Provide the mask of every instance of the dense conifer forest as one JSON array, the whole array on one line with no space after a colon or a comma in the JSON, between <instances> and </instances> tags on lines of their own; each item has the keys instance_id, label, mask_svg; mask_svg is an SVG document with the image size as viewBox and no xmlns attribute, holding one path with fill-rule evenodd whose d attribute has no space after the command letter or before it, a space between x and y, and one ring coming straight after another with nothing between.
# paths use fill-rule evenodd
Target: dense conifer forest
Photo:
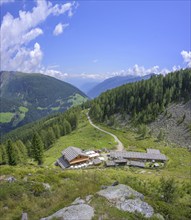
<instances>
[{"instance_id":1,"label":"dense conifer forest","mask_svg":"<svg viewBox=\"0 0 191 220\"><path fill-rule=\"evenodd\" d=\"M170 103L175 102L185 102L191 99L191 69L185 69L170 73L165 76L161 75L156 75L152 76L149 80L141 81L129 84L124 85L115 89L103 93L91 103L90 116L97 121L100 122L106 121L112 117L116 113L126 114L130 115L131 121L137 124L144 123L148 123L155 120L160 113L165 111L165 109Z\"/></svg>"},{"instance_id":2,"label":"dense conifer forest","mask_svg":"<svg viewBox=\"0 0 191 220\"><path fill-rule=\"evenodd\" d=\"M82 109L79 107L74 107L67 111L67 112L58 114L24 126L13 131L1 137L0 156L0 164L4 164L15 165L22 163L26 163L28 158L32 158L40 164L44 163L43 162L43 151L47 150L53 145L55 141L61 137L70 133L77 128L78 120L78 112Z\"/></svg>"}]
</instances>

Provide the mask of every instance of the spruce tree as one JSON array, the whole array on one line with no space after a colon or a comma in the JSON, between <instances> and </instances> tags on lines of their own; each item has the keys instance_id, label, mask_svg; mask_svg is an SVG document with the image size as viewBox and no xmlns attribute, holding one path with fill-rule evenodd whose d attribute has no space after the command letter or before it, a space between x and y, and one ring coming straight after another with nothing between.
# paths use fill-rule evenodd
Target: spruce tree
<instances>
[{"instance_id":1,"label":"spruce tree","mask_svg":"<svg viewBox=\"0 0 191 220\"><path fill-rule=\"evenodd\" d=\"M40 137L37 133L35 133L32 140L32 153L33 157L38 163L40 166L43 162L43 156L44 148L43 143Z\"/></svg>"},{"instance_id":2,"label":"spruce tree","mask_svg":"<svg viewBox=\"0 0 191 220\"><path fill-rule=\"evenodd\" d=\"M48 147L54 143L56 139L56 137L54 131L52 127L49 127L48 130L46 137L47 141Z\"/></svg>"},{"instance_id":3,"label":"spruce tree","mask_svg":"<svg viewBox=\"0 0 191 220\"><path fill-rule=\"evenodd\" d=\"M8 140L7 147L8 161L9 165L17 165L18 163L18 157L16 148L13 144L11 140Z\"/></svg>"},{"instance_id":4,"label":"spruce tree","mask_svg":"<svg viewBox=\"0 0 191 220\"><path fill-rule=\"evenodd\" d=\"M6 147L4 145L0 145L0 164L8 164L8 156L6 151Z\"/></svg>"},{"instance_id":5,"label":"spruce tree","mask_svg":"<svg viewBox=\"0 0 191 220\"><path fill-rule=\"evenodd\" d=\"M71 133L72 129L70 123L66 120L64 120L65 130L66 128L66 134L67 134Z\"/></svg>"},{"instance_id":6,"label":"spruce tree","mask_svg":"<svg viewBox=\"0 0 191 220\"><path fill-rule=\"evenodd\" d=\"M22 162L26 162L27 158L27 148L26 147L21 140L17 140L15 143L16 147L17 146L19 158L19 162L24 163Z\"/></svg>"}]
</instances>

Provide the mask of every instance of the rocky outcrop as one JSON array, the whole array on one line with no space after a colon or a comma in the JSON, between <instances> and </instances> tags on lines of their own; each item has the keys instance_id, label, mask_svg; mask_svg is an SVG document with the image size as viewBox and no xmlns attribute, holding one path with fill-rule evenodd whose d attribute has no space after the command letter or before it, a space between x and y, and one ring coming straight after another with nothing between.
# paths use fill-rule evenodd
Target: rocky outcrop
<instances>
[{"instance_id":1,"label":"rocky outcrop","mask_svg":"<svg viewBox=\"0 0 191 220\"><path fill-rule=\"evenodd\" d=\"M60 218L66 220L90 220L93 218L94 214L94 209L90 206L86 204L85 205L85 201L79 198L78 198L71 204L73 205L64 208L58 211L52 215L48 217L42 218L40 219L43 220L50 220L54 218Z\"/></svg>"},{"instance_id":2,"label":"rocky outcrop","mask_svg":"<svg viewBox=\"0 0 191 220\"><path fill-rule=\"evenodd\" d=\"M115 186L110 186L105 189L98 192L98 195L103 196L115 206L119 209L123 211L126 211L134 213L134 212L138 212L145 216L146 217L151 217L154 213L154 211L152 207L147 203L143 201L144 197L142 194L134 190L130 187L125 185L120 184Z\"/></svg>"},{"instance_id":3,"label":"rocky outcrop","mask_svg":"<svg viewBox=\"0 0 191 220\"><path fill-rule=\"evenodd\" d=\"M153 216L154 212L153 208L148 204L149 203L144 202L144 195L134 190L130 187L122 184L116 185L117 184L112 184L112 186L109 186L97 192L97 194L104 197L114 206L119 209L123 211L134 213L137 212L148 218ZM62 219L67 220L91 220L94 216L94 208L90 206L93 195L87 195L84 200L79 197L75 199L71 206L66 207L58 211L52 215L41 219L42 220L51 220L54 218Z\"/></svg>"},{"instance_id":4,"label":"rocky outcrop","mask_svg":"<svg viewBox=\"0 0 191 220\"><path fill-rule=\"evenodd\" d=\"M190 124L191 126L191 101L185 103L172 104L167 108L165 112L158 116L157 119L148 125L151 129L153 133L153 135L157 137L160 132L161 128L163 131L165 136L165 140L169 142L177 144L183 147L189 147L189 146L191 142L191 133L189 127Z\"/></svg>"}]
</instances>

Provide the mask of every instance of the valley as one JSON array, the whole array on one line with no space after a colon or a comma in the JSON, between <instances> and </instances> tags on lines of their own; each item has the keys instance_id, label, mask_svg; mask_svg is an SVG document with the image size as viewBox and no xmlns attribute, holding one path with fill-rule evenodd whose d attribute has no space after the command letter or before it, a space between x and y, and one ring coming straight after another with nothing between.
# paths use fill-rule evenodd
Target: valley
<instances>
[{"instance_id":1,"label":"valley","mask_svg":"<svg viewBox=\"0 0 191 220\"><path fill-rule=\"evenodd\" d=\"M1 81L0 83L1 95L0 100L1 104L0 113L0 130L1 134L7 133L15 129L28 123L33 122L48 115L66 111L68 108L79 105L88 100L88 98L85 94L75 87L70 84L42 74L16 72L0 71L0 77Z\"/></svg>"},{"instance_id":2,"label":"valley","mask_svg":"<svg viewBox=\"0 0 191 220\"><path fill-rule=\"evenodd\" d=\"M191 0L149 1L105 1L27 0L0 0L1 22L0 55L0 220L191 220L191 55L190 44L191 34L190 30Z\"/></svg>"},{"instance_id":3,"label":"valley","mask_svg":"<svg viewBox=\"0 0 191 220\"><path fill-rule=\"evenodd\" d=\"M190 84L190 71L186 70L182 72L178 72L165 77L159 76L148 80L126 85L104 93L96 99L78 105L77 101L73 102L75 106L62 113L46 117L36 122L30 123L14 130L1 137L0 160L1 165L0 176L0 214L5 219L20 219L22 212L27 213L28 217L36 220L52 214L66 206L66 210L72 208L72 202L79 197L84 201L92 195L89 204L94 211L94 219L100 219L102 215L104 219L147 219L143 214L128 212L111 206L110 201L99 195L99 190L117 183L121 188L128 186L144 195L144 201L136 203L138 207L141 203L146 204L152 212L150 219L155 220L159 219L158 213L165 219L189 219L190 213L191 186L190 181L190 158L189 137L180 143L165 137L159 129L167 127L165 123L175 129L187 129L185 134L189 134L190 112L190 102L189 98L190 88L186 78ZM99 151L106 161L96 165L90 161L91 166L72 166L64 170L55 165L62 152L70 146L73 146L84 152L92 151ZM154 158L165 157L162 162L158 162L154 166L155 161L142 161L141 156L152 156L149 152L157 153L158 157L154 155ZM154 88L152 83L158 83L157 88L159 92L166 81L170 87L165 89L163 94L156 98L152 92ZM176 88L172 85L182 76L182 87ZM126 163L121 166L116 161L115 154ZM139 96L144 86L148 88L143 98ZM131 162L132 153L141 157L136 161ZM28 113L26 107L18 108L23 115ZM108 167L109 161L114 161L116 166ZM151 99L146 101L148 105L144 105L144 100L147 96ZM174 133L174 129L169 129L169 136ZM8 120L9 115L4 115L4 120ZM133 115L130 110L134 105ZM121 90L126 96L121 95ZM131 197L126 202L131 202ZM126 114L123 110L126 106ZM138 93L137 97L133 92ZM172 120L176 124L171 124Z\"/></svg>"}]
</instances>

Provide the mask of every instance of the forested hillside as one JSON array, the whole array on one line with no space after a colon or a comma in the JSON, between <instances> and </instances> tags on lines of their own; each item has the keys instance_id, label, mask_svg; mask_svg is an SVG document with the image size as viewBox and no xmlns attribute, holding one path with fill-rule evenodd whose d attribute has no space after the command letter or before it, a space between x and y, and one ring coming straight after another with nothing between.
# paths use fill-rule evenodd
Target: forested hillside
<instances>
[{"instance_id":1,"label":"forested hillside","mask_svg":"<svg viewBox=\"0 0 191 220\"><path fill-rule=\"evenodd\" d=\"M78 112L81 110L80 107L75 107L62 114L61 113L56 116L50 116L48 117L33 123L31 123L15 130L2 137L1 136L0 155L0 165L3 164L16 165L22 163L27 163L27 158L32 158L40 164L44 163L43 162L43 152L51 147L55 142L58 139L62 136L66 135L70 133L77 128L78 120Z\"/></svg>"},{"instance_id":2,"label":"forested hillside","mask_svg":"<svg viewBox=\"0 0 191 220\"><path fill-rule=\"evenodd\" d=\"M15 72L0 72L1 86L0 84L1 94L0 127L1 133L5 133L10 131L15 128L36 120L53 113L62 112L66 110L71 107L81 103L87 100L87 98L85 94L75 87L69 84L51 77L40 74L30 74Z\"/></svg>"},{"instance_id":3,"label":"forested hillside","mask_svg":"<svg viewBox=\"0 0 191 220\"><path fill-rule=\"evenodd\" d=\"M119 113L124 114L128 114L132 122L140 124L141 123L148 123L154 121L159 114L164 111L167 106L171 103L176 102L186 102L191 99L191 69L186 69L171 73L170 73L165 76L161 75L155 75L151 77L151 79L147 80L124 85L115 89L106 92L102 94L97 98L93 101L92 106L90 112L91 117L95 119L96 121L101 122L105 121L111 118L112 115Z\"/></svg>"}]
</instances>

